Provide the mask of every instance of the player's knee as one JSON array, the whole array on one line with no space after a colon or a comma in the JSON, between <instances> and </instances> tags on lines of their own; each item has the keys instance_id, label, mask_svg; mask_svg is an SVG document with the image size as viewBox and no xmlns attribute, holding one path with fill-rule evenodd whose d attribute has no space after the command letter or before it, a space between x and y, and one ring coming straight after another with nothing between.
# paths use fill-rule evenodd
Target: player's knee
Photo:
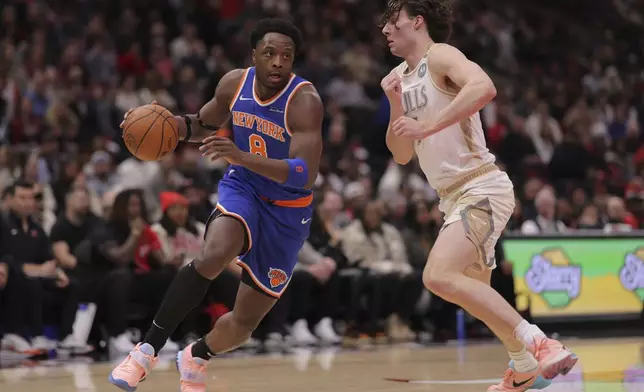
<instances>
[{"instance_id":1,"label":"player's knee","mask_svg":"<svg viewBox=\"0 0 644 392\"><path fill-rule=\"evenodd\" d=\"M198 257L194 262L195 269L203 276L210 279L216 278L227 265L238 255L239 251L237 250L233 250L231 246L223 241L221 242L214 242L206 243L202 252L201 257Z\"/></svg>"},{"instance_id":2,"label":"player's knee","mask_svg":"<svg viewBox=\"0 0 644 392\"><path fill-rule=\"evenodd\" d=\"M436 269L427 268L423 274L423 285L434 294L444 299L448 300L453 297L457 290L453 277L450 273Z\"/></svg>"}]
</instances>

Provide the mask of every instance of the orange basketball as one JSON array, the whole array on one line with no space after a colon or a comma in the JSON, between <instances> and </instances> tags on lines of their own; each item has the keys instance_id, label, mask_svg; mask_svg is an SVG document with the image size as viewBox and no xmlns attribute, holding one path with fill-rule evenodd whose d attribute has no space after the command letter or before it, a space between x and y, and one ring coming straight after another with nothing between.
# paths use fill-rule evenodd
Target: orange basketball
<instances>
[{"instance_id":1,"label":"orange basketball","mask_svg":"<svg viewBox=\"0 0 644 392\"><path fill-rule=\"evenodd\" d=\"M128 150L139 159L145 161L152 161L159 160L176 148L179 140L179 135L176 122L172 119L173 114L162 106L150 104L135 109L129 114L123 127L123 139Z\"/></svg>"}]
</instances>

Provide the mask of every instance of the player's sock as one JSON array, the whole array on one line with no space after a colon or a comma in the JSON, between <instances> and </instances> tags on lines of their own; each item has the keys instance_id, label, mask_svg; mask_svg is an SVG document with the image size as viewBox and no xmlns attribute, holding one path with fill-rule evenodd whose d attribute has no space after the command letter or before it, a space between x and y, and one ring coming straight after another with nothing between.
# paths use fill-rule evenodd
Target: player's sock
<instances>
[{"instance_id":1,"label":"player's sock","mask_svg":"<svg viewBox=\"0 0 644 392\"><path fill-rule=\"evenodd\" d=\"M167 292L150 328L147 333L143 342L152 345L157 355L165 344L167 340L187 314L202 301L212 281L198 273L192 262L178 272Z\"/></svg>"},{"instance_id":2,"label":"player's sock","mask_svg":"<svg viewBox=\"0 0 644 392\"><path fill-rule=\"evenodd\" d=\"M547 336L541 330L538 326L528 323L525 319L514 329L514 337L529 345L534 344L536 336Z\"/></svg>"},{"instance_id":3,"label":"player's sock","mask_svg":"<svg viewBox=\"0 0 644 392\"><path fill-rule=\"evenodd\" d=\"M524 373L534 371L538 366L538 362L531 353L527 351L526 346L523 349L517 352L509 352L509 356L514 362L514 369L518 372Z\"/></svg>"},{"instance_id":4,"label":"player's sock","mask_svg":"<svg viewBox=\"0 0 644 392\"><path fill-rule=\"evenodd\" d=\"M199 358L203 359L207 361L217 355L213 352L209 347L206 342L206 338L202 336L202 338L196 341L192 346L191 353L193 357Z\"/></svg>"}]
</instances>

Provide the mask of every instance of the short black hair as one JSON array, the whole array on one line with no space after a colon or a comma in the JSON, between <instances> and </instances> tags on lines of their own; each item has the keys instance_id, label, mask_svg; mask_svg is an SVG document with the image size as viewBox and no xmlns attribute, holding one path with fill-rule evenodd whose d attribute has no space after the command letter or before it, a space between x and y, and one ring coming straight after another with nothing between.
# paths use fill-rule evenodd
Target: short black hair
<instances>
[{"instance_id":1,"label":"short black hair","mask_svg":"<svg viewBox=\"0 0 644 392\"><path fill-rule=\"evenodd\" d=\"M294 42L296 53L299 51L303 43L302 34L300 30L291 22L285 19L277 18L266 18L259 20L253 31L251 32L250 39L251 48L256 48L258 44L264 37L267 33L277 33L285 35L291 38Z\"/></svg>"},{"instance_id":2,"label":"short black hair","mask_svg":"<svg viewBox=\"0 0 644 392\"><path fill-rule=\"evenodd\" d=\"M25 188L29 189L33 189L34 188L34 184L30 182L23 179L18 179L12 184L11 189L11 194L14 195L17 188L21 188L25 189Z\"/></svg>"},{"instance_id":3,"label":"short black hair","mask_svg":"<svg viewBox=\"0 0 644 392\"><path fill-rule=\"evenodd\" d=\"M69 188L66 194L66 198L69 199L74 193L79 192L83 192L87 195L89 196L90 194L89 190L87 187L83 186L73 186Z\"/></svg>"},{"instance_id":4,"label":"short black hair","mask_svg":"<svg viewBox=\"0 0 644 392\"><path fill-rule=\"evenodd\" d=\"M448 41L452 33L453 11L451 4L451 0L389 0L387 6L386 10L381 20L381 26L384 26L392 17L396 17L403 8L411 17L421 16L424 18L428 32L433 41L443 43Z\"/></svg>"}]
</instances>

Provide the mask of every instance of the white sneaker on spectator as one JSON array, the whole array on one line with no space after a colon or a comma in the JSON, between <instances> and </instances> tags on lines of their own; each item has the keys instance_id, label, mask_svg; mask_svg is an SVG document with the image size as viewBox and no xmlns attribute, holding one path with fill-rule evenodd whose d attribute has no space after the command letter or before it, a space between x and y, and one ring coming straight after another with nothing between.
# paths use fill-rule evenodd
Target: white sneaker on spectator
<instances>
[{"instance_id":1,"label":"white sneaker on spectator","mask_svg":"<svg viewBox=\"0 0 644 392\"><path fill-rule=\"evenodd\" d=\"M269 333L266 338L264 342L264 347L265 349L270 351L275 350L282 350L284 347L284 338L282 334L275 332L273 333Z\"/></svg>"},{"instance_id":2,"label":"white sneaker on spectator","mask_svg":"<svg viewBox=\"0 0 644 392\"><path fill-rule=\"evenodd\" d=\"M179 344L173 341L169 340L168 340L164 346L162 348L159 353L162 354L174 353L178 353L180 349Z\"/></svg>"},{"instance_id":3,"label":"white sneaker on spectator","mask_svg":"<svg viewBox=\"0 0 644 392\"><path fill-rule=\"evenodd\" d=\"M319 340L309 331L307 320L301 319L295 322L292 327L291 332L291 336L293 340L294 345L299 346L315 345Z\"/></svg>"},{"instance_id":4,"label":"white sneaker on spectator","mask_svg":"<svg viewBox=\"0 0 644 392\"><path fill-rule=\"evenodd\" d=\"M15 334L6 334L0 342L0 348L3 350L21 353L29 353L33 351L33 347L31 345L27 340L20 336Z\"/></svg>"},{"instance_id":5,"label":"white sneaker on spectator","mask_svg":"<svg viewBox=\"0 0 644 392\"><path fill-rule=\"evenodd\" d=\"M314 328L315 335L319 338L322 343L327 344L338 344L342 342L342 338L336 333L333 327L333 323L331 319L327 317L320 320Z\"/></svg>"},{"instance_id":6,"label":"white sneaker on spectator","mask_svg":"<svg viewBox=\"0 0 644 392\"><path fill-rule=\"evenodd\" d=\"M133 350L134 350L135 346L130 339L129 334L126 333L119 335L110 339L109 344L110 353L119 354L126 354Z\"/></svg>"},{"instance_id":7,"label":"white sneaker on spectator","mask_svg":"<svg viewBox=\"0 0 644 392\"><path fill-rule=\"evenodd\" d=\"M69 350L73 354L78 355L82 355L87 354L93 351L93 347L86 343L78 342L75 336L73 334L66 337L65 339L58 343L58 347L64 350Z\"/></svg>"},{"instance_id":8,"label":"white sneaker on spectator","mask_svg":"<svg viewBox=\"0 0 644 392\"><path fill-rule=\"evenodd\" d=\"M31 344L34 349L46 351L56 349L57 347L57 342L53 340L43 336L38 336L33 338Z\"/></svg>"}]
</instances>

